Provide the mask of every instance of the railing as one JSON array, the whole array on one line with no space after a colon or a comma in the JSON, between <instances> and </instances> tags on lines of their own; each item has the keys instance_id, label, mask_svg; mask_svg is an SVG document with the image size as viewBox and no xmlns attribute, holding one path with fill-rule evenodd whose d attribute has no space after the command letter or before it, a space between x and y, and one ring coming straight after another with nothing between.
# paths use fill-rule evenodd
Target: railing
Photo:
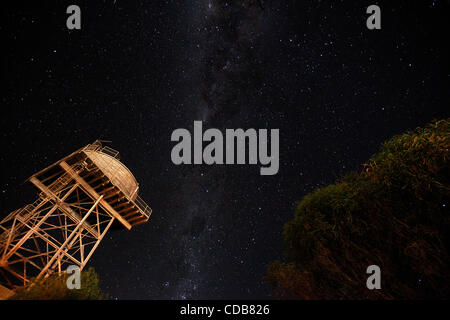
<instances>
[{"instance_id":1,"label":"railing","mask_svg":"<svg viewBox=\"0 0 450 320\"><path fill-rule=\"evenodd\" d=\"M138 208L139 208L141 212L143 212L146 217L148 218L151 214L152 210L148 204L139 196L138 195L134 201L134 202Z\"/></svg>"},{"instance_id":2,"label":"railing","mask_svg":"<svg viewBox=\"0 0 450 320\"><path fill-rule=\"evenodd\" d=\"M97 139L94 143L90 144L88 144L85 148L84 146L83 150L96 151L100 151L102 148L101 141L100 143Z\"/></svg>"},{"instance_id":3,"label":"railing","mask_svg":"<svg viewBox=\"0 0 450 320\"><path fill-rule=\"evenodd\" d=\"M22 208L17 210L14 215L19 215L25 219L25 221L28 220L32 213L36 208L43 200L45 196L46 196L44 192L41 192L38 198L31 204L29 204ZM68 181L73 180L69 173L65 173L56 180L47 188L55 194L60 191L62 187L66 186ZM79 172L83 167L79 164L78 164L73 168L75 172Z\"/></svg>"},{"instance_id":4,"label":"railing","mask_svg":"<svg viewBox=\"0 0 450 320\"><path fill-rule=\"evenodd\" d=\"M68 173L64 173L64 174L59 177L59 178L49 185L49 190L55 194L57 194L63 187L67 185L67 183L73 179L71 175ZM80 164L76 164L73 168L73 170L77 173L79 173L83 168L84 167Z\"/></svg>"},{"instance_id":5,"label":"railing","mask_svg":"<svg viewBox=\"0 0 450 320\"><path fill-rule=\"evenodd\" d=\"M1 221L0 221L0 248L4 247L8 237L11 236L12 240L25 226L22 224L16 224L14 229L9 227L7 228L1 225L4 224L10 220L16 218L23 223L27 222L35 211L35 210L40 204L43 200L42 197L38 197L38 199L34 202L25 206L14 211Z\"/></svg>"},{"instance_id":6,"label":"railing","mask_svg":"<svg viewBox=\"0 0 450 320\"><path fill-rule=\"evenodd\" d=\"M119 152L109 147L106 146L102 148L101 151L102 152L111 156L116 159L120 159L120 155Z\"/></svg>"},{"instance_id":7,"label":"railing","mask_svg":"<svg viewBox=\"0 0 450 320\"><path fill-rule=\"evenodd\" d=\"M26 222L30 217L33 212L44 199L40 196L31 204L29 204L18 210L21 210L16 214L23 217Z\"/></svg>"}]
</instances>

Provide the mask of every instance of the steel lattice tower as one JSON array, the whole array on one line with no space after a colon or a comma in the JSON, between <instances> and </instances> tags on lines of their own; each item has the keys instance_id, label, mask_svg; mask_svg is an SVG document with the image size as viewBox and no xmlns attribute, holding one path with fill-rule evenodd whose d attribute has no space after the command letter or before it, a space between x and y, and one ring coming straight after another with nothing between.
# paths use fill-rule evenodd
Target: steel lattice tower
<instances>
[{"instance_id":1,"label":"steel lattice tower","mask_svg":"<svg viewBox=\"0 0 450 320\"><path fill-rule=\"evenodd\" d=\"M138 183L130 171L119 160L119 152L105 146L98 140L82 148L27 179L41 192L35 202L13 212L0 221L0 283L7 288L13 289L30 283L30 277L42 278L56 272L61 273L69 265L76 265L83 269L105 235L111 228L125 228L129 230L133 227L146 222L150 217L151 209L138 195Z\"/></svg>"}]
</instances>

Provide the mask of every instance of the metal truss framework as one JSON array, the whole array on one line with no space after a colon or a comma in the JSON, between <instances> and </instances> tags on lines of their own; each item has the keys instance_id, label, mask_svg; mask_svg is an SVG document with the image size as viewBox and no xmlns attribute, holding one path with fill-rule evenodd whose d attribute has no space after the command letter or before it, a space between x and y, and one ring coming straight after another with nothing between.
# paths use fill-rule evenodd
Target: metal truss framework
<instances>
[{"instance_id":1,"label":"metal truss framework","mask_svg":"<svg viewBox=\"0 0 450 320\"><path fill-rule=\"evenodd\" d=\"M32 178L31 182L41 190L40 196L34 203L13 212L0 222L0 279L3 279L3 285L13 289L30 283L31 277L42 278L56 272L60 273L65 270L68 265L78 265L82 270L111 226L115 219L101 204L104 194L94 194L83 188L73 175L84 169L78 164L70 168L74 171L64 173L48 187L36 178Z\"/></svg>"}]
</instances>

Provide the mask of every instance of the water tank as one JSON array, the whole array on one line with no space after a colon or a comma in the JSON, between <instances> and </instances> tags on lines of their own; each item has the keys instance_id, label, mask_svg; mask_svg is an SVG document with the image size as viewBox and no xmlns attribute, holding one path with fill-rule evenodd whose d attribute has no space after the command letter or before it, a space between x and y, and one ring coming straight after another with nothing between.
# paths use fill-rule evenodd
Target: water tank
<instances>
[{"instance_id":1,"label":"water tank","mask_svg":"<svg viewBox=\"0 0 450 320\"><path fill-rule=\"evenodd\" d=\"M138 194L138 190L139 186L135 178L128 168L122 163L117 159L107 154L100 151L90 151L86 150L85 153L89 158L110 180L114 185L121 189L122 192L130 199L134 201Z\"/></svg>"}]
</instances>

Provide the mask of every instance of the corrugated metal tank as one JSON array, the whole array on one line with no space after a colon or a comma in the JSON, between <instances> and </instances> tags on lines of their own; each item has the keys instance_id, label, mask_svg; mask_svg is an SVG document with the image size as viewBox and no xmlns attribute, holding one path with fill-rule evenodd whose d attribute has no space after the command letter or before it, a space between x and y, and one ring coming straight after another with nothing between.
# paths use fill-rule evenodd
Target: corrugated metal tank
<instances>
[{"instance_id":1,"label":"corrugated metal tank","mask_svg":"<svg viewBox=\"0 0 450 320\"><path fill-rule=\"evenodd\" d=\"M107 154L97 151L87 151L86 149L85 153L94 163L110 180L115 186L119 187L124 194L130 199L134 201L138 194L138 190L139 186L135 178L128 168L117 159Z\"/></svg>"}]
</instances>

